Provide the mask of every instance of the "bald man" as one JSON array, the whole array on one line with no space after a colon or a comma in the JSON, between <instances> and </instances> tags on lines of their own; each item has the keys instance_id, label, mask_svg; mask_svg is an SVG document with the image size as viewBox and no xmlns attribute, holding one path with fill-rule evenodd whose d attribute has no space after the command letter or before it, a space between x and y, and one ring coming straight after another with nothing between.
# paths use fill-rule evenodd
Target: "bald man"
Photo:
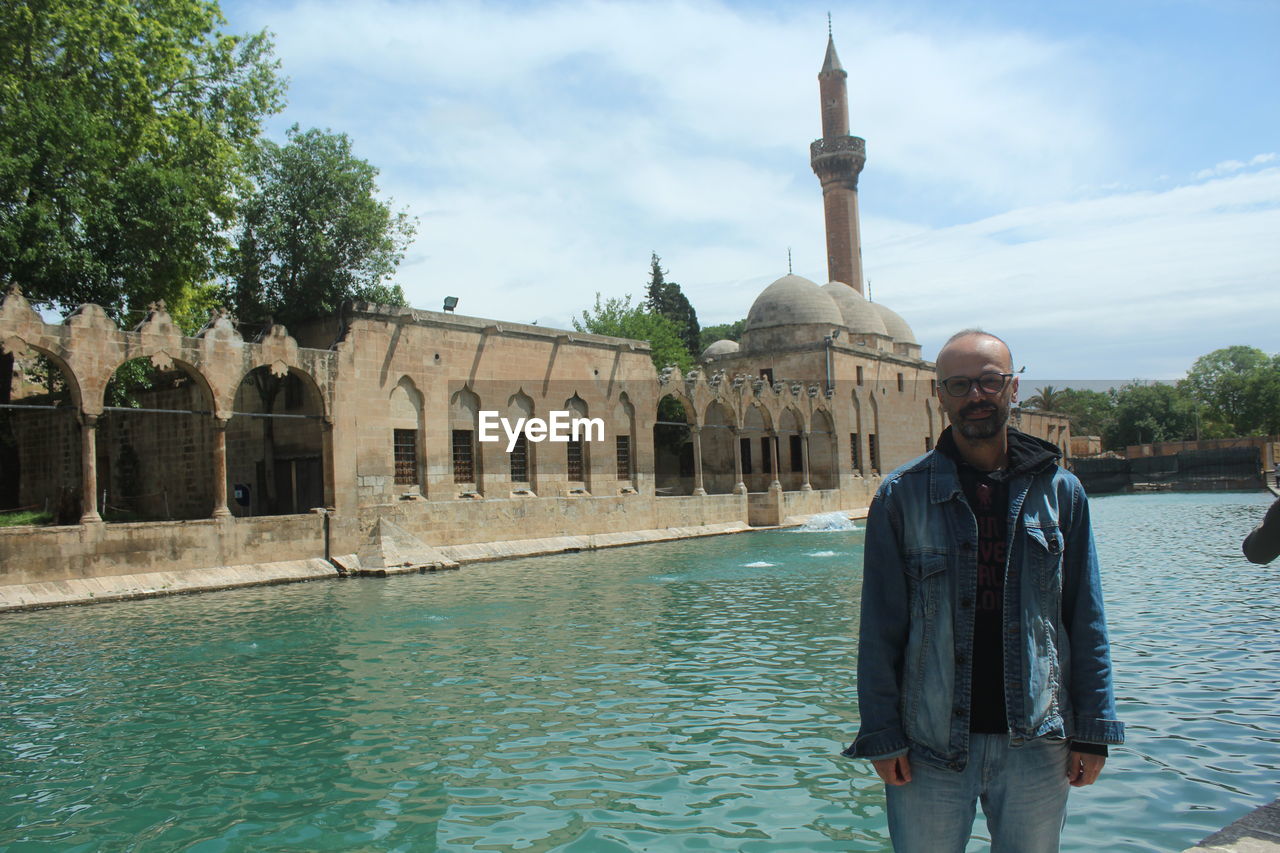
<instances>
[{"instance_id":1,"label":"bald man","mask_svg":"<svg viewBox=\"0 0 1280 853\"><path fill-rule=\"evenodd\" d=\"M1108 745L1123 742L1123 725L1117 720L1099 574L1086 497L1078 479L1058 465L1058 447L1007 426L1018 387L1009 346L993 334L969 328L951 337L937 357L938 398L950 421L935 449L886 476L872 503L866 525L858 671L860 730L847 754L869 759L885 784L890 833L898 853L962 853L980 801L996 853L1048 853L1059 849L1069 787L1093 784L1104 766Z\"/></svg>"}]
</instances>

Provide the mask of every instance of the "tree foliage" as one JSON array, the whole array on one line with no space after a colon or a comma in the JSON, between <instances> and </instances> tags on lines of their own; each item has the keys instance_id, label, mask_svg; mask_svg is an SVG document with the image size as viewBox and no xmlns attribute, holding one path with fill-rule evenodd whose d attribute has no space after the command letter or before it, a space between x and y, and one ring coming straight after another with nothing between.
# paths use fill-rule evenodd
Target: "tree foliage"
<instances>
[{"instance_id":1,"label":"tree foliage","mask_svg":"<svg viewBox=\"0 0 1280 853\"><path fill-rule=\"evenodd\" d=\"M1068 415L1071 423L1071 432L1076 435L1086 435L1105 436L1114 417L1115 400L1111 394L1085 389L1066 388L1054 391L1054 410Z\"/></svg>"},{"instance_id":2,"label":"tree foliage","mask_svg":"<svg viewBox=\"0 0 1280 853\"><path fill-rule=\"evenodd\" d=\"M1028 408L1049 412L1058 412L1062 403L1062 389L1058 389L1050 384L1036 390L1035 394L1024 401L1023 405Z\"/></svg>"},{"instance_id":3,"label":"tree foliage","mask_svg":"<svg viewBox=\"0 0 1280 853\"><path fill-rule=\"evenodd\" d=\"M726 340L739 341L746 325L746 318L730 323L724 323L703 327L700 332L699 349L699 354L712 344L720 340Z\"/></svg>"},{"instance_id":4,"label":"tree foliage","mask_svg":"<svg viewBox=\"0 0 1280 853\"><path fill-rule=\"evenodd\" d=\"M261 119L281 108L283 87L267 34L227 35L216 3L199 0L9 0L0 19L0 284L16 280L35 304L64 310L92 300L120 317L160 297L173 302L184 286L210 278L242 179L244 155L258 137Z\"/></svg>"},{"instance_id":5,"label":"tree foliage","mask_svg":"<svg viewBox=\"0 0 1280 853\"><path fill-rule=\"evenodd\" d=\"M296 125L288 131L288 144L264 143L254 161L254 189L245 200L230 271L231 297L241 320L263 321L269 316L286 325L336 311L348 298L398 306L405 303L402 290L389 282L415 232L417 223L404 212L396 212L377 196L377 168L353 154L348 136L312 129L302 132Z\"/></svg>"},{"instance_id":6,"label":"tree foliage","mask_svg":"<svg viewBox=\"0 0 1280 853\"><path fill-rule=\"evenodd\" d=\"M1132 383L1113 392L1114 407L1112 418L1104 433L1104 444L1110 448L1120 448L1130 445L1195 439L1197 426L1195 402L1185 390L1171 384L1144 384Z\"/></svg>"},{"instance_id":7,"label":"tree foliage","mask_svg":"<svg viewBox=\"0 0 1280 853\"><path fill-rule=\"evenodd\" d=\"M651 274L646 293L646 303L650 311L667 318L672 321L686 350L691 353L700 353L700 328L695 310L677 283L666 281L660 258L655 252L651 256Z\"/></svg>"},{"instance_id":8,"label":"tree foliage","mask_svg":"<svg viewBox=\"0 0 1280 853\"><path fill-rule=\"evenodd\" d=\"M1235 435L1260 435L1280 433L1280 354L1270 357L1260 349L1238 345L1216 350L1198 358L1189 371L1184 384L1187 391L1203 406L1206 419L1224 425Z\"/></svg>"},{"instance_id":9,"label":"tree foliage","mask_svg":"<svg viewBox=\"0 0 1280 853\"><path fill-rule=\"evenodd\" d=\"M693 359L685 345L674 322L642 305L631 305L631 295L604 300L597 292L593 309L581 311L581 316L572 320L573 329L583 332L642 340L650 342L652 361L660 369L673 363L685 371L693 365Z\"/></svg>"}]
</instances>

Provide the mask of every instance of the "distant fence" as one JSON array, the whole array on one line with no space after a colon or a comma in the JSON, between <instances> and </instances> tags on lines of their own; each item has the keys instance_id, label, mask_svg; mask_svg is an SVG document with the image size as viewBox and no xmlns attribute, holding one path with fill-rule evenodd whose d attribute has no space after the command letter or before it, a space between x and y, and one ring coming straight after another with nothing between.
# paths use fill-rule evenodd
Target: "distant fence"
<instances>
[{"instance_id":1,"label":"distant fence","mask_svg":"<svg viewBox=\"0 0 1280 853\"><path fill-rule=\"evenodd\" d=\"M1167 455L1131 458L1077 458L1070 461L1071 468L1091 494L1148 488L1187 490L1243 489L1263 486L1261 452L1257 446L1185 451Z\"/></svg>"}]
</instances>

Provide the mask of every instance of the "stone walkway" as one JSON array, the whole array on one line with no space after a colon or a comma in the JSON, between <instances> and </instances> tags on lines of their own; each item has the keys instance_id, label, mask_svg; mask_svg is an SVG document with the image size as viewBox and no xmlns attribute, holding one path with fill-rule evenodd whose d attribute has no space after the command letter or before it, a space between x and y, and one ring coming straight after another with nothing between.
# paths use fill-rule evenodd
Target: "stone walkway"
<instances>
[{"instance_id":1,"label":"stone walkway","mask_svg":"<svg viewBox=\"0 0 1280 853\"><path fill-rule=\"evenodd\" d=\"M388 574L437 568L454 568L460 564L607 548L771 528L749 527L744 521L708 525L447 546L429 549L436 561L402 560L404 566L362 566L358 555L335 556L332 564L320 558L264 564L62 580L29 584L0 586L0 612L133 599L265 584L284 583L340 577L339 567L351 574ZM845 512L852 519L865 518L866 508ZM787 519L786 527L803 523L808 516Z\"/></svg>"},{"instance_id":2,"label":"stone walkway","mask_svg":"<svg viewBox=\"0 0 1280 853\"><path fill-rule=\"evenodd\" d=\"M1196 846L1183 853L1280 853L1280 799L1268 805L1259 808L1205 839Z\"/></svg>"}]
</instances>

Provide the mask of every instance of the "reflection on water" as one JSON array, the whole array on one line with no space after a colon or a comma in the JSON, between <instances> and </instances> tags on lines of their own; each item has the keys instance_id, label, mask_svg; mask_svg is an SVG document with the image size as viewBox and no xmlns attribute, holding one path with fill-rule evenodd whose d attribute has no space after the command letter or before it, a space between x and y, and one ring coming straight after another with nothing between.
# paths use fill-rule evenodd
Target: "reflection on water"
<instances>
[{"instance_id":1,"label":"reflection on water","mask_svg":"<svg viewBox=\"0 0 1280 853\"><path fill-rule=\"evenodd\" d=\"M0 670L10 712L0 717L0 848L178 850L869 851L888 850L880 787L867 765L837 756L856 727L854 668L862 532L768 532L476 566L446 574L308 584L6 616ZM1114 752L1100 786L1074 794L1066 850L1178 850L1269 798L1277 764L1274 678L1278 651L1274 573L1238 558L1238 542L1266 498L1235 494L1108 497L1093 501L1129 744Z\"/></svg>"}]
</instances>

